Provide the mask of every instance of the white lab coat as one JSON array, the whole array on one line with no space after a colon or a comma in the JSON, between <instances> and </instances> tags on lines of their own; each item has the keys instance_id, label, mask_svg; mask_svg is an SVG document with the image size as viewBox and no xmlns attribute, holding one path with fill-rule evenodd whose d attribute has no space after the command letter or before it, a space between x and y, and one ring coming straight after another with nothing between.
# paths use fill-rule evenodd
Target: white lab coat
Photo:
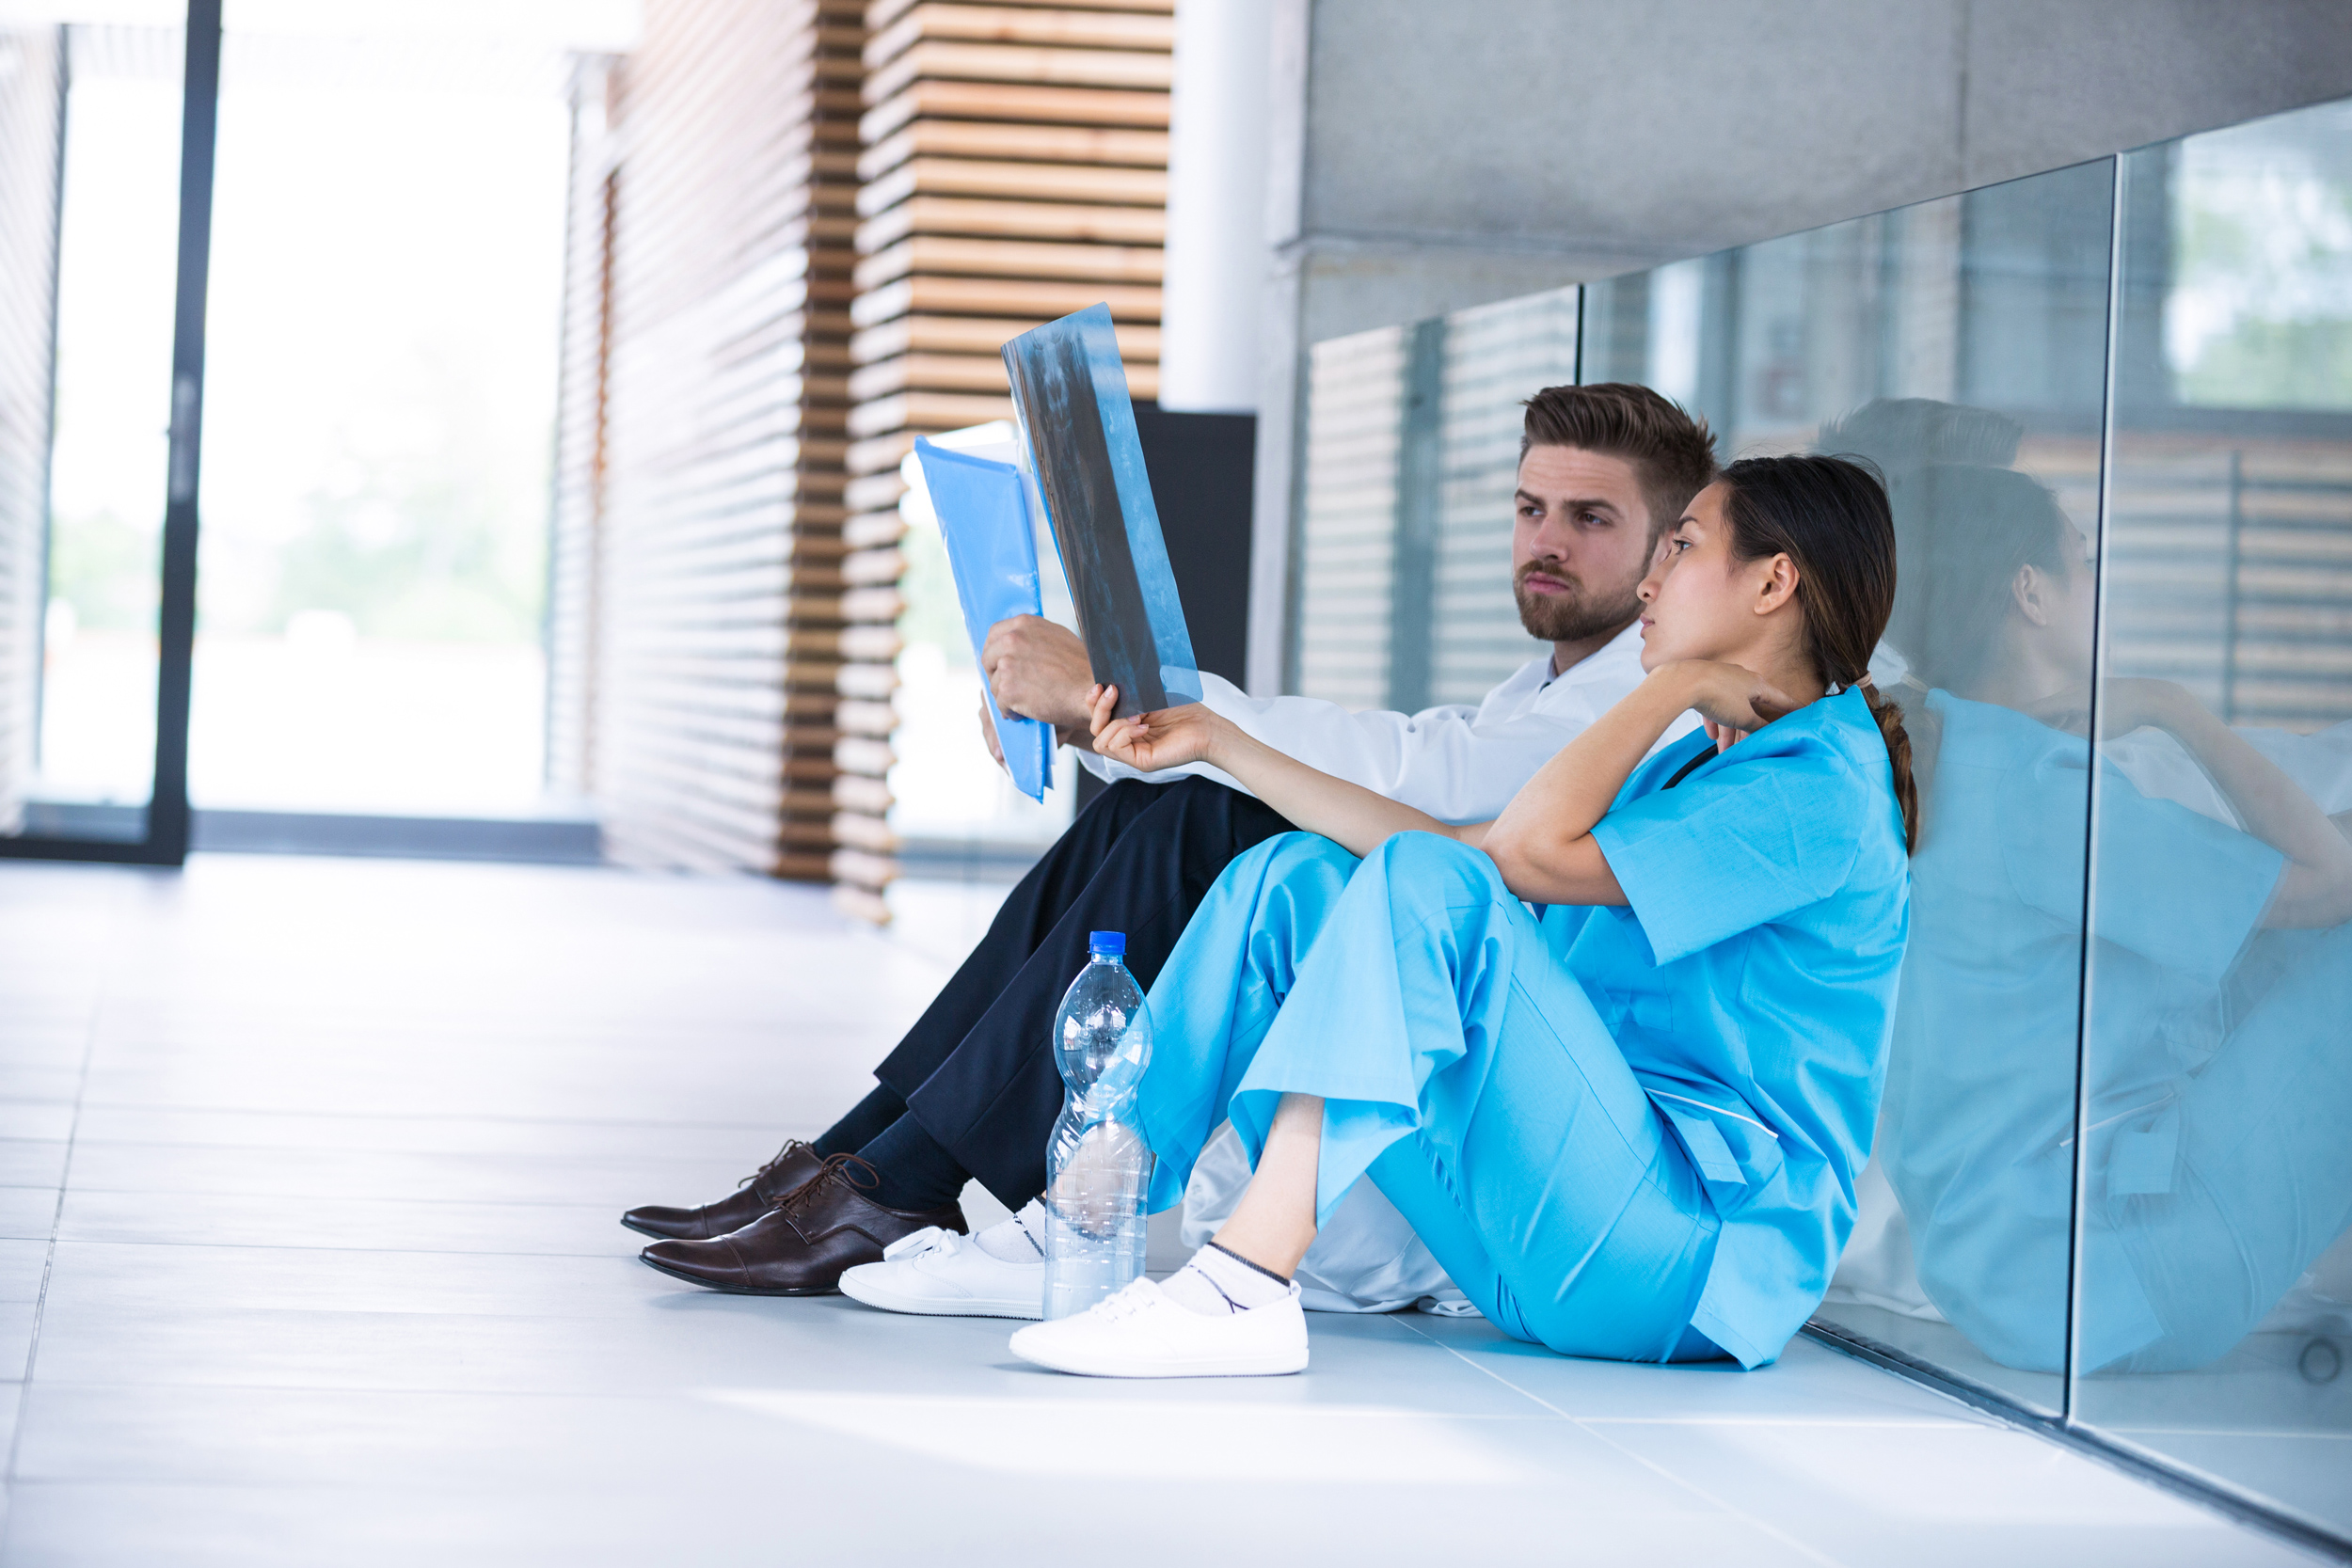
<instances>
[{"instance_id":1,"label":"white lab coat","mask_svg":"<svg viewBox=\"0 0 2352 1568\"><path fill-rule=\"evenodd\" d=\"M1201 673L1205 705L1286 755L1453 823L1492 819L1541 765L1640 683L1642 643L1638 623L1554 679L1548 654L1534 658L1488 692L1476 707L1448 704L1409 715L1390 711L1352 712L1335 703L1298 696L1254 699L1215 674ZM1199 764L1146 774L1082 750L1081 763L1104 780L1139 779L1159 784L1196 774L1238 789L1243 786L1220 770ZM1686 733L1696 718L1686 714L1668 738Z\"/></svg>"},{"instance_id":2,"label":"white lab coat","mask_svg":"<svg viewBox=\"0 0 2352 1568\"><path fill-rule=\"evenodd\" d=\"M1294 757L1453 823L1491 819L1537 768L1642 681L1638 624L1555 679L1548 655L1537 657L1493 689L1476 707L1445 705L1417 713L1351 712L1332 703L1299 697L1252 699L1216 676L1202 673L1205 704L1259 739ZM1371 1182L1359 1181L1322 1227L1298 1269L1303 1306L1322 1311L1380 1312L1418 1304L1429 1310L1463 1314L1474 1310L1408 1225ZM1183 1239L1196 1248L1230 1216L1251 1175L1238 1138L1227 1125L1204 1147L1188 1181L1183 1212ZM1200 764L1148 774L1082 752L1083 763L1103 778L1159 782L1197 774L1239 789L1236 780ZM1696 715L1685 713L1659 743L1666 745L1697 726Z\"/></svg>"}]
</instances>

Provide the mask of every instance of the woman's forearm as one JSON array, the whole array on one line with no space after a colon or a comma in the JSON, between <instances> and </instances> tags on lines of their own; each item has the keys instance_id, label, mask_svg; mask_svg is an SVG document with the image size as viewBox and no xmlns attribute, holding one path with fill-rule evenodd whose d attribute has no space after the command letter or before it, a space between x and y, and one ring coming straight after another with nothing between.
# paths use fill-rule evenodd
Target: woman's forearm
<instances>
[{"instance_id":1,"label":"woman's forearm","mask_svg":"<svg viewBox=\"0 0 2352 1568\"><path fill-rule=\"evenodd\" d=\"M1233 726L1223 724L1203 760L1223 770L1298 828L1328 837L1360 857L1398 832L1420 831L1450 836L1476 846L1487 825L1451 826L1416 809L1316 769L1283 753Z\"/></svg>"},{"instance_id":2,"label":"woman's forearm","mask_svg":"<svg viewBox=\"0 0 2352 1568\"><path fill-rule=\"evenodd\" d=\"M2352 844L2290 777L2219 720L2190 701L2182 701L2164 725L2191 753L2238 816L2248 832L2289 859L2265 923L2274 927L2329 927L2352 918Z\"/></svg>"},{"instance_id":3,"label":"woman's forearm","mask_svg":"<svg viewBox=\"0 0 2352 1568\"><path fill-rule=\"evenodd\" d=\"M1676 720L1692 705L1692 682L1675 666L1655 672L1544 766L1514 798L1486 833L1483 845L1514 893L1537 903L1622 904L1627 900L1591 833L1625 783Z\"/></svg>"}]
</instances>

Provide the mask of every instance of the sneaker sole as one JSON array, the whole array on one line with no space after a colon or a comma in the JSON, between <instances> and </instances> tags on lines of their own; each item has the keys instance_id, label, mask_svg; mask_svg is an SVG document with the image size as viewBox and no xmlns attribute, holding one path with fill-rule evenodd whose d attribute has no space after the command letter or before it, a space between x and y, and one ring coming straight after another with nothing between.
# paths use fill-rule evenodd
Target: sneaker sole
<instances>
[{"instance_id":1,"label":"sneaker sole","mask_svg":"<svg viewBox=\"0 0 2352 1568\"><path fill-rule=\"evenodd\" d=\"M1040 1321L1042 1307L1001 1299L991 1301L977 1299L947 1303L931 1298L905 1295L845 1276L839 1288L841 1293L870 1307L900 1314L991 1318Z\"/></svg>"},{"instance_id":2,"label":"sneaker sole","mask_svg":"<svg viewBox=\"0 0 2352 1568\"><path fill-rule=\"evenodd\" d=\"M1137 1379L1150 1378L1268 1376L1296 1374L1308 1369L1308 1353L1300 1351L1295 1360L1264 1356L1214 1360L1204 1359L1176 1363L1140 1364L1131 1361L1117 1366L1092 1361L1087 1356L1051 1356L1015 1346L1012 1353L1030 1363L1069 1374L1099 1377Z\"/></svg>"}]
</instances>

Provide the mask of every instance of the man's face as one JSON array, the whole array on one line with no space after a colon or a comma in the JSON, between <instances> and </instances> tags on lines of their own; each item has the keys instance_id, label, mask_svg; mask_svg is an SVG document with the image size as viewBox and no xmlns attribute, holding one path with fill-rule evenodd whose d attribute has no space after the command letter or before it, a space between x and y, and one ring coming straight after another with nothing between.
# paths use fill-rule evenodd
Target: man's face
<instances>
[{"instance_id":1,"label":"man's face","mask_svg":"<svg viewBox=\"0 0 2352 1568\"><path fill-rule=\"evenodd\" d=\"M1555 642L1586 640L1631 622L1641 610L1636 592L1651 561L1649 513L1631 462L1573 447L1536 445L1528 450L1518 466L1514 538L1514 590L1524 627L1536 639Z\"/></svg>"}]
</instances>

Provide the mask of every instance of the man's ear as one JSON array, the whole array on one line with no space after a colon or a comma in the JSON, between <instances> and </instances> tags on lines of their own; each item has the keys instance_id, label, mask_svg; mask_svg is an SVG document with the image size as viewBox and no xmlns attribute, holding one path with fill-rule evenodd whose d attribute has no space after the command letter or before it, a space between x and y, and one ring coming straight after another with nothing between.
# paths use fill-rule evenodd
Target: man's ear
<instances>
[{"instance_id":1,"label":"man's ear","mask_svg":"<svg viewBox=\"0 0 2352 1568\"><path fill-rule=\"evenodd\" d=\"M1778 553L1766 565L1758 583L1758 594L1754 612L1763 615L1776 610L1795 596L1800 576L1791 559L1785 553Z\"/></svg>"}]
</instances>

